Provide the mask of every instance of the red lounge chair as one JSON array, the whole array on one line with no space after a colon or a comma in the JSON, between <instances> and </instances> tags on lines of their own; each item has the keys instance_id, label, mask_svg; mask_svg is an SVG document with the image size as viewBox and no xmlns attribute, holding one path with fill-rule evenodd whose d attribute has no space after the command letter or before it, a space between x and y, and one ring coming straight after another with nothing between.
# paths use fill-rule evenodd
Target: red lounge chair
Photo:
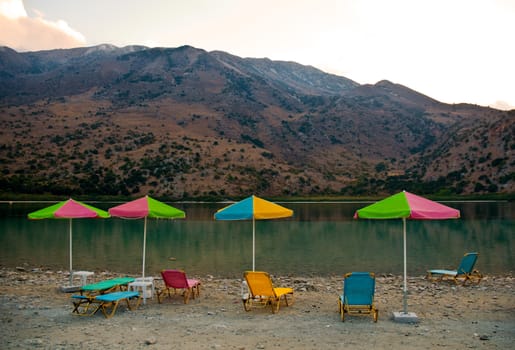
<instances>
[{"instance_id":1,"label":"red lounge chair","mask_svg":"<svg viewBox=\"0 0 515 350\"><path fill-rule=\"evenodd\" d=\"M161 296L166 292L170 298L170 289L173 289L175 294L178 288L184 290L183 295L184 299L184 303L187 304L189 300L190 296L194 299L200 295L200 281L195 279L190 279L186 277L186 273L181 270L162 270L161 273L165 286L164 290L158 290L157 292L158 302L161 303Z\"/></svg>"}]
</instances>

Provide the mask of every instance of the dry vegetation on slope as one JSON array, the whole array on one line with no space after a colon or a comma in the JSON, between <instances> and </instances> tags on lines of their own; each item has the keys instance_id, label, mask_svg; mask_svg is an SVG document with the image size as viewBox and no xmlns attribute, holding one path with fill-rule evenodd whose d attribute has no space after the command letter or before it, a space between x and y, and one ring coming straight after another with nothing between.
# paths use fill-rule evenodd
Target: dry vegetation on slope
<instances>
[{"instance_id":1,"label":"dry vegetation on slope","mask_svg":"<svg viewBox=\"0 0 515 350\"><path fill-rule=\"evenodd\" d=\"M101 46L92 48L35 52L20 54L6 48L0 50L0 133L0 182L4 192L105 195L138 195L146 193L178 199L222 198L247 195L252 192L270 196L341 195L363 195L406 189L424 193L458 194L514 193L515 111L504 112L472 105L446 105L402 86L383 81L373 85L363 85L295 63L241 58L221 52L210 53L187 46L175 49L120 48Z\"/></svg>"}]
</instances>

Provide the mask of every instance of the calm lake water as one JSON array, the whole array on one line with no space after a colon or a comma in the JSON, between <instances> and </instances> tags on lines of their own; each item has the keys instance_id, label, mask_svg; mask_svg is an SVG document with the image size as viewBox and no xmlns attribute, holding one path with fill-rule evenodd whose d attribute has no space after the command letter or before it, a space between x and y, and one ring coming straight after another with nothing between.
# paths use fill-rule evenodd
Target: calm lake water
<instances>
[{"instance_id":1,"label":"calm lake water","mask_svg":"<svg viewBox=\"0 0 515 350\"><path fill-rule=\"evenodd\" d=\"M352 220L354 211L369 204L365 202L339 203L280 203L294 211L294 218L278 220L256 221L256 270L265 270L277 275L339 275L351 271L373 271L377 273L391 273L401 275L403 270L402 220ZM458 220L430 221L407 221L408 276L423 275L428 268L456 268L463 254L469 251L478 251L480 255L476 267L486 274L502 274L515 272L515 202L446 202L445 204L460 210L462 218ZM252 221L214 221L213 214L227 203L171 203L186 212L187 219L174 221L149 219L147 227L146 275L158 276L160 270L166 268L182 268L192 275L211 275L223 277L241 277L243 271L252 269ZM7 267L24 266L28 268L38 267L67 270L69 265L69 220L28 220L26 214L54 203L0 203L0 265ZM141 273L143 234L143 220L110 219L73 219L73 270L111 271L135 274ZM87 203L106 210L120 203Z\"/></svg>"}]
</instances>

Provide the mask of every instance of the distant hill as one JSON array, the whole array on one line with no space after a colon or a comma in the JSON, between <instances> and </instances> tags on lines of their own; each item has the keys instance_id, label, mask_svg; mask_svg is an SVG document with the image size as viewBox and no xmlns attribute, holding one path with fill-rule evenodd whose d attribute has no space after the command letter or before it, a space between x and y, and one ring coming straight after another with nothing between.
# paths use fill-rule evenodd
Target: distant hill
<instances>
[{"instance_id":1,"label":"distant hill","mask_svg":"<svg viewBox=\"0 0 515 350\"><path fill-rule=\"evenodd\" d=\"M241 197L253 193L264 196L365 195L390 193L404 189L423 194L515 193L515 110L503 111L467 104L445 104L401 85L386 81L365 85L298 63L239 57L220 51L209 52L188 46L176 48L117 47L108 44L92 47L20 53L6 47L0 47L0 191L4 193L115 195L141 195L146 193L176 199L205 199Z\"/></svg>"}]
</instances>

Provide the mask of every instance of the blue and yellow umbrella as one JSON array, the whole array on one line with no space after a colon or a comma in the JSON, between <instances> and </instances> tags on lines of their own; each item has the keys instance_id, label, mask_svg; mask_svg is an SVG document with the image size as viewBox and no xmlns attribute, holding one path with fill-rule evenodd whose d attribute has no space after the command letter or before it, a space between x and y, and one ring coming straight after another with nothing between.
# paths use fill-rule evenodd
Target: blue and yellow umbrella
<instances>
[{"instance_id":1,"label":"blue and yellow umbrella","mask_svg":"<svg viewBox=\"0 0 515 350\"><path fill-rule=\"evenodd\" d=\"M252 220L253 234L253 254L252 269L255 270L255 220L260 220L275 219L291 217L293 214L293 210L286 208L253 195L245 199L223 208L217 211L214 215L215 220Z\"/></svg>"}]
</instances>

